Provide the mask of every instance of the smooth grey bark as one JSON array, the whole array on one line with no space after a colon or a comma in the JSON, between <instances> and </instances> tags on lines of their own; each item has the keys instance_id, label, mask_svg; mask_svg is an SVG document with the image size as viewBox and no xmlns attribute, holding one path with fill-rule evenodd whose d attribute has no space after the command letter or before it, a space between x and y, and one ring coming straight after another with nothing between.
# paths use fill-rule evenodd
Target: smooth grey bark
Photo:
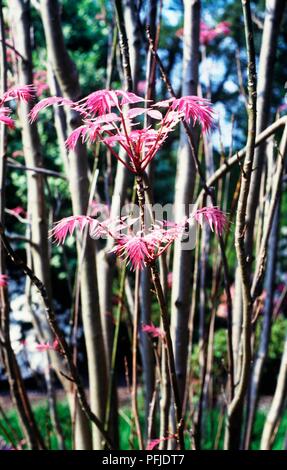
<instances>
[{"instance_id":1,"label":"smooth grey bark","mask_svg":"<svg viewBox=\"0 0 287 470\"><path fill-rule=\"evenodd\" d=\"M174 246L173 269L173 273L171 321L171 328L175 357L175 365L181 400L183 400L185 385L188 344L188 325L190 297L191 269L191 260L192 254L191 250L186 250L180 241L176 241ZM184 0L184 32L182 84L182 95L196 95L198 82L199 48L200 10L200 0ZM188 215L193 196L195 179L195 168L189 144L183 127L180 134L180 142L178 154L175 190L175 217L176 221L182 220L184 216Z\"/></svg>"},{"instance_id":2,"label":"smooth grey bark","mask_svg":"<svg viewBox=\"0 0 287 470\"><path fill-rule=\"evenodd\" d=\"M71 385L66 383L65 386L71 416L74 423L74 446L76 450L88 450L92 449L92 437L91 428L87 418L80 405L78 397ZM67 149L65 145L65 141L67 137L67 128L66 115L65 111L62 107L54 106L54 118L57 140L64 166L66 175L69 175L69 158ZM59 96L61 94L57 80L51 68L51 64L48 63L48 79L51 95Z\"/></svg>"},{"instance_id":3,"label":"smooth grey bark","mask_svg":"<svg viewBox=\"0 0 287 470\"><path fill-rule=\"evenodd\" d=\"M28 208L28 217L31 228L31 234L33 266L35 273L45 285L51 296L51 285L49 261L48 246L47 210L45 200L45 184L43 174L30 172L27 172ZM30 32L30 2L25 0L11 0L9 3L11 24L13 33L13 39L15 47L23 58L18 57L17 64L18 85L27 85L33 83ZM43 164L40 142L36 124L29 123L28 115L32 107L32 103L26 103L22 101L18 106L19 116L20 120L24 155L26 166L42 168Z\"/></svg>"},{"instance_id":4,"label":"smooth grey bark","mask_svg":"<svg viewBox=\"0 0 287 470\"><path fill-rule=\"evenodd\" d=\"M82 260L79 267L80 271L81 310L83 322L88 363L90 398L91 409L102 421L104 420L107 391L107 375L106 360L99 306L95 257L95 242L87 237L83 256L82 257L83 247L81 241L77 241L78 261ZM80 89L77 70L66 49L61 24L59 4L57 0L40 0L40 9L47 47L48 59L57 80L63 96L73 100L80 99ZM88 167L87 153L84 145L78 144L74 151L69 152L69 181L72 204L74 214L86 214L87 210L89 194ZM67 109L67 129L68 133L80 125L80 116ZM102 449L102 437L97 428L93 425L93 449Z\"/></svg>"}]
</instances>

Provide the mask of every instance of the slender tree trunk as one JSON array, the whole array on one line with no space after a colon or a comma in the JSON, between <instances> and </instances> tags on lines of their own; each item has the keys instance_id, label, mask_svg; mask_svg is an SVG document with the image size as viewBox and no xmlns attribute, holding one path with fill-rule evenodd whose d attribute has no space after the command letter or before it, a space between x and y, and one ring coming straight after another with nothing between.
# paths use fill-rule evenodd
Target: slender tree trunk
<instances>
[{"instance_id":1,"label":"slender tree trunk","mask_svg":"<svg viewBox=\"0 0 287 470\"><path fill-rule=\"evenodd\" d=\"M45 201L45 186L43 174L30 172L27 172L28 204L28 216L31 227L32 256L34 269L36 274L47 287L49 294L51 294L51 286L48 247L48 240L47 213ZM9 1L11 23L15 48L20 52L21 56L17 58L17 80L19 85L33 84L30 32L30 9L29 2L25 0L13 0ZM25 161L26 166L35 167L43 167L43 161L39 137L37 130L36 124L30 124L28 115L32 107L31 103L20 102L18 106L22 132L22 138Z\"/></svg>"},{"instance_id":2,"label":"slender tree trunk","mask_svg":"<svg viewBox=\"0 0 287 470\"><path fill-rule=\"evenodd\" d=\"M267 416L262 435L260 449L263 450L272 450L272 445L276 436L276 431L282 417L283 407L286 399L287 387L287 335L285 339L284 350L281 362L275 393L272 402L270 409Z\"/></svg>"},{"instance_id":3,"label":"slender tree trunk","mask_svg":"<svg viewBox=\"0 0 287 470\"><path fill-rule=\"evenodd\" d=\"M117 24L119 33L119 42L121 53L124 78L124 86L127 91L135 91L138 78L139 57L138 53L139 41L139 33L137 24L136 7L135 2L126 0L125 2L118 0L114 2L117 20ZM109 240L106 247L98 254L98 266L101 266L101 276L99 285L100 303L102 315L106 317L108 312L112 312L112 290L115 262L115 257L108 254L111 247L112 241ZM128 180L128 173L126 168L118 162L111 204L111 217L117 217L121 215L121 211L126 199L126 192ZM105 334L106 340L106 350L109 362L111 353L113 337L110 330L107 325ZM120 157L125 158L122 151Z\"/></svg>"},{"instance_id":4,"label":"slender tree trunk","mask_svg":"<svg viewBox=\"0 0 287 470\"><path fill-rule=\"evenodd\" d=\"M185 385L187 360L188 342L188 321L190 308L191 272L191 260L192 254L191 250L186 250L184 246L177 240L174 246L173 269L172 302L171 327L175 356L175 363L181 401L183 400ZM184 0L184 34L183 67L182 95L196 95L198 82L199 48L200 8L200 0ZM181 129L179 150L177 162L177 170L175 188L175 211L176 221L181 220L184 216L188 215L192 201L195 179L195 167L187 137L185 131Z\"/></svg>"},{"instance_id":5,"label":"slender tree trunk","mask_svg":"<svg viewBox=\"0 0 287 470\"><path fill-rule=\"evenodd\" d=\"M76 450L88 450L92 448L92 437L90 424L80 405L78 397L70 383L65 382L64 385L67 395L71 416L74 423L74 445ZM62 107L54 106L54 118L58 144L61 154L66 175L69 175L69 158L67 149L65 145L65 141L67 137L67 126L65 110ZM48 62L48 69L49 85L52 96L59 96L61 94L57 80L51 68L51 64Z\"/></svg>"},{"instance_id":6,"label":"slender tree trunk","mask_svg":"<svg viewBox=\"0 0 287 470\"><path fill-rule=\"evenodd\" d=\"M82 260L80 268L81 276L81 307L88 363L91 410L104 422L107 388L107 373L101 320L99 309L95 255L95 242L87 237L84 256L82 256L82 245L79 240L77 244L78 260ZM57 0L40 0L40 8L48 52L48 59L57 80L63 96L76 101L80 96L80 90L77 70L68 53L65 46L61 25L59 5ZM75 151L69 153L69 181L74 215L85 214L87 210L89 185L87 176L88 168L87 153L84 145L78 144ZM68 133L80 124L80 117L75 113L68 110L67 115L67 127ZM93 445L95 449L102 449L102 437L97 428L93 426Z\"/></svg>"},{"instance_id":7,"label":"slender tree trunk","mask_svg":"<svg viewBox=\"0 0 287 470\"><path fill-rule=\"evenodd\" d=\"M149 416L151 425L149 438L156 437L154 418L156 408L154 405L152 415L150 405L154 399L155 381L155 365L153 348L150 339L146 333L140 332L140 347L143 371L143 376L145 399L145 414L147 423ZM146 324L151 324L151 275L150 268L146 267L141 273L140 305L141 317L141 323ZM148 101L144 104L147 108L150 104L150 100L154 101L155 95L155 74L154 59L150 50L148 49L146 63L146 80L145 99ZM157 11L157 6L158 0L148 0L147 23L150 27L152 37L155 42L156 39ZM154 169L152 161L147 170L149 182L149 190L152 195L152 184ZM148 115L145 115L144 127L151 125L151 121Z\"/></svg>"}]
</instances>

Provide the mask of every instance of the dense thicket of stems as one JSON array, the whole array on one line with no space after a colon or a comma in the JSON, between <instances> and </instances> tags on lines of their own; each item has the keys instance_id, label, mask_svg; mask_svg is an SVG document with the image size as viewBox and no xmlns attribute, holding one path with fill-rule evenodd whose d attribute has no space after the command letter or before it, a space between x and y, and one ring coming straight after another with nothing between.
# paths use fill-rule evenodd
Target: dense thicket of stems
<instances>
[{"instance_id":1,"label":"dense thicket of stems","mask_svg":"<svg viewBox=\"0 0 287 470\"><path fill-rule=\"evenodd\" d=\"M240 439L240 431L242 415L242 408L248 382L248 377L250 369L251 353L251 325L252 303L250 279L250 272L245 247L244 235L246 223L246 214L255 147L256 127L256 71L254 42L250 3L249 0L242 0L244 18L246 43L248 60L248 130L246 154L241 174L241 184L237 210L235 234L235 245L240 274L241 282L243 306L242 341L242 346L243 354L239 382L232 400L228 408L228 415L225 439L225 448L230 449L235 449L239 447Z\"/></svg>"},{"instance_id":2,"label":"dense thicket of stems","mask_svg":"<svg viewBox=\"0 0 287 470\"><path fill-rule=\"evenodd\" d=\"M88 237L85 246L85 256L82 256L82 248L80 240L77 244L78 259L82 260L79 267L81 274L81 310L84 328L89 370L90 397L92 410L103 420L106 399L107 385L107 374L102 331L102 322L100 317L95 256L95 243ZM47 48L48 59L59 85L62 95L67 98L75 100L80 97L80 90L77 70L68 53L65 46L61 25L59 5L57 0L50 1L42 0L40 4L40 10L43 23ZM72 204L74 214L85 214L87 210L89 185L88 180L88 170L87 153L85 147L79 143L74 151L69 153L69 181ZM69 132L80 124L80 118L76 113L67 111L67 131ZM102 437L95 427L93 433L93 442L94 448L101 448Z\"/></svg>"}]
</instances>

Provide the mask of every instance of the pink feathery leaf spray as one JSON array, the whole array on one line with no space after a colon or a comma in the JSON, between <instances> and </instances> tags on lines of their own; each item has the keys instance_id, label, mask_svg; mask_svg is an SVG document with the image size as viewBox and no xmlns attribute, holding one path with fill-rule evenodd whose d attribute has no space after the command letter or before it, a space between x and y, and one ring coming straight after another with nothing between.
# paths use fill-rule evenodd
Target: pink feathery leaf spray
<instances>
[{"instance_id":1,"label":"pink feathery leaf spray","mask_svg":"<svg viewBox=\"0 0 287 470\"><path fill-rule=\"evenodd\" d=\"M58 245L64 243L68 235L72 235L76 229L79 229L81 233L87 225L91 224L93 221L92 217L79 215L80 216L72 216L64 218L55 224L53 228L50 232L50 238L53 238Z\"/></svg>"},{"instance_id":2,"label":"pink feathery leaf spray","mask_svg":"<svg viewBox=\"0 0 287 470\"><path fill-rule=\"evenodd\" d=\"M36 104L32 109L29 115L30 119L30 122L33 122L38 118L39 112L48 107L56 104L58 105L62 105L73 106L74 104L72 101L66 98L53 96L52 97L48 97L43 99Z\"/></svg>"},{"instance_id":3,"label":"pink feathery leaf spray","mask_svg":"<svg viewBox=\"0 0 287 470\"><path fill-rule=\"evenodd\" d=\"M188 122L192 120L194 125L197 123L201 125L203 133L211 129L213 124L214 114L210 103L207 99L196 96L185 96L178 99L175 99L172 103L172 109L173 109L183 114L185 120Z\"/></svg>"},{"instance_id":4,"label":"pink feathery leaf spray","mask_svg":"<svg viewBox=\"0 0 287 470\"><path fill-rule=\"evenodd\" d=\"M191 221L193 217L202 227L204 222L208 223L212 231L214 231L218 235L222 235L227 225L227 218L226 214L217 207L210 206L212 207L204 207L195 211L188 220Z\"/></svg>"},{"instance_id":5,"label":"pink feathery leaf spray","mask_svg":"<svg viewBox=\"0 0 287 470\"><path fill-rule=\"evenodd\" d=\"M150 264L162 255L176 239L181 238L185 233L188 225L194 220L202 226L205 221L217 235L222 235L227 225L227 219L226 214L217 207L204 207L191 214L189 218L178 223L166 221L157 223L144 232L140 231L134 233L128 228L133 226L138 219L125 220L118 218L113 218L109 217L102 221L90 216L72 216L64 218L56 223L50 232L50 236L58 245L64 243L68 235L72 235L76 229L82 233L85 227L89 226L89 234L92 238L97 239L109 236L115 240L115 246L109 251L124 259L131 265L131 270L141 269ZM123 229L128 229L130 233L123 233Z\"/></svg>"},{"instance_id":6,"label":"pink feathery leaf spray","mask_svg":"<svg viewBox=\"0 0 287 470\"><path fill-rule=\"evenodd\" d=\"M4 106L4 104L12 100L17 100L27 102L33 99L35 95L35 89L34 85L25 85L21 86L16 86L9 89L0 97L0 121L4 124L9 128L13 129L15 126L15 122L10 116L12 110L8 107Z\"/></svg>"},{"instance_id":7,"label":"pink feathery leaf spray","mask_svg":"<svg viewBox=\"0 0 287 470\"><path fill-rule=\"evenodd\" d=\"M199 123L204 133L211 129L213 120L213 110L209 101L195 96L189 96L163 101L153 104L151 108L143 108L137 107L128 109L126 105L142 103L145 99L132 93L121 90L98 90L77 102L73 102L59 97L51 97L43 99L30 111L30 120L34 121L41 110L51 105L67 105L82 114L83 124L74 130L67 139L66 144L69 149L74 149L80 139L85 142L92 144L97 140L107 147L115 158L128 168L134 175L143 172L155 156L169 135L182 120L193 121L193 124ZM151 127L139 129L131 129L139 123L132 120L146 113L154 119L159 121L156 130ZM118 146L123 148L128 156L128 161L124 161L117 150ZM155 107L166 108L165 116Z\"/></svg>"},{"instance_id":8,"label":"pink feathery leaf spray","mask_svg":"<svg viewBox=\"0 0 287 470\"><path fill-rule=\"evenodd\" d=\"M0 101L0 105L1 105L6 102L12 100L17 100L27 102L31 101L35 96L36 90L35 86L31 83L30 85L16 86L9 89L4 93Z\"/></svg>"},{"instance_id":9,"label":"pink feathery leaf spray","mask_svg":"<svg viewBox=\"0 0 287 470\"><path fill-rule=\"evenodd\" d=\"M153 262L162 255L176 239L183 235L185 228L185 223L170 223L170 229L167 223L162 222L157 225L153 226L145 233L140 231L135 234L122 235L120 238L116 239L116 245L111 251L117 255L126 259L131 266L131 270L141 269Z\"/></svg>"},{"instance_id":10,"label":"pink feathery leaf spray","mask_svg":"<svg viewBox=\"0 0 287 470\"><path fill-rule=\"evenodd\" d=\"M101 221L90 216L79 215L75 216L66 217L55 223L53 228L50 230L49 235L53 240L53 242L59 245L64 243L68 235L73 235L75 230L79 230L81 234L85 228L85 227L89 226L89 233L92 238L97 239L109 235L116 240L119 236L118 233L123 229L127 227L127 224L122 220L118 218L108 218L103 221Z\"/></svg>"}]
</instances>

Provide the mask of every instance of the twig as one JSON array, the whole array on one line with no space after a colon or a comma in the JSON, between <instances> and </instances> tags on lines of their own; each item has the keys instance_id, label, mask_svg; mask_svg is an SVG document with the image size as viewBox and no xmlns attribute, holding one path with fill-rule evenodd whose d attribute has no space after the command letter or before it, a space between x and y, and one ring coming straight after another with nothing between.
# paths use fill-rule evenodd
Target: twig
<instances>
[{"instance_id":1,"label":"twig","mask_svg":"<svg viewBox=\"0 0 287 470\"><path fill-rule=\"evenodd\" d=\"M68 178L64 175L55 171L39 167L30 167L17 163L16 163L9 158L7 160L7 166L12 168L21 170L26 171L30 171L48 176L60 178L66 180Z\"/></svg>"},{"instance_id":2,"label":"twig","mask_svg":"<svg viewBox=\"0 0 287 470\"><path fill-rule=\"evenodd\" d=\"M28 63L28 60L13 46L5 41L5 47L14 51L17 56L21 58L21 59L24 63ZM0 43L1 41L3 44L3 39L0 39Z\"/></svg>"}]
</instances>

